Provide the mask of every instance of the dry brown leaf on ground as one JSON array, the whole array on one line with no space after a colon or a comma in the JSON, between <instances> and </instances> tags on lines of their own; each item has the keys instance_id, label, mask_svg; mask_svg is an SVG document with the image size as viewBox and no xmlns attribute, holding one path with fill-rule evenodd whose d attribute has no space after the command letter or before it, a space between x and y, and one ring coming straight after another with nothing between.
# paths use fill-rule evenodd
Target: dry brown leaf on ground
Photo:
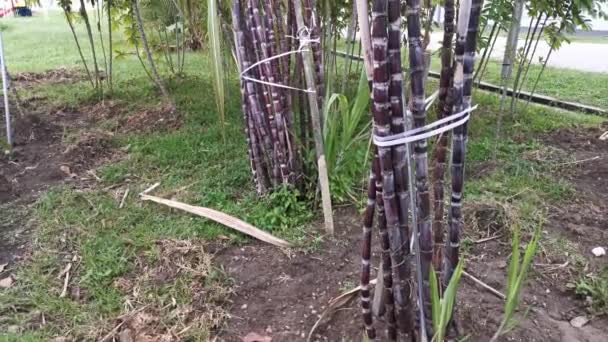
<instances>
[{"instance_id":1,"label":"dry brown leaf on ground","mask_svg":"<svg viewBox=\"0 0 608 342\"><path fill-rule=\"evenodd\" d=\"M145 201L150 201L187 212L212 220L225 226L231 228L260 240L274 245L280 247L291 247L291 244L251 225L239 219L219 211L213 209L195 206L146 194L150 190L147 190L140 194L140 198Z\"/></svg>"},{"instance_id":2,"label":"dry brown leaf on ground","mask_svg":"<svg viewBox=\"0 0 608 342\"><path fill-rule=\"evenodd\" d=\"M251 332L244 337L242 338L243 342L271 342L272 340L272 338L268 336L263 336L258 334L254 332Z\"/></svg>"}]
</instances>

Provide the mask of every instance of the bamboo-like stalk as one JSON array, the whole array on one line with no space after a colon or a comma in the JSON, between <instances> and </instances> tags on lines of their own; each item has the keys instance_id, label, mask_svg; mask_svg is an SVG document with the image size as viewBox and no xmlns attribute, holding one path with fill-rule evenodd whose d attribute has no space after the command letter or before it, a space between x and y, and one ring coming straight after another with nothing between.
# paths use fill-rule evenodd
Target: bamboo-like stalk
<instances>
[{"instance_id":1,"label":"bamboo-like stalk","mask_svg":"<svg viewBox=\"0 0 608 342\"><path fill-rule=\"evenodd\" d=\"M423 283L418 285L423 287L423 298L419 299L424 307L426 331L429 338L432 337L432 328L429 274L432 261L433 247L430 208L430 197L428 183L428 165L427 142L425 138L414 145L414 150L416 165L415 169L418 203L417 214L419 238L419 250L421 262L421 268ZM420 0L407 0L407 23L409 47L411 100L411 107L414 129L426 125L425 96L424 87L425 63L423 47L421 42L420 5Z\"/></svg>"},{"instance_id":2,"label":"bamboo-like stalk","mask_svg":"<svg viewBox=\"0 0 608 342\"><path fill-rule=\"evenodd\" d=\"M456 67L454 77L455 102L454 111L458 112L470 108L473 82L472 76L474 71L475 56L477 40L477 33L483 0L461 1L458 26ZM446 247L446 255L444 267L444 284L449 283L459 259L460 234L464 225L462 214L462 206L467 134L467 122L461 126L455 128L452 137L452 152L451 161L452 191L450 209L448 222L449 226L448 243ZM468 18L464 17L468 14Z\"/></svg>"},{"instance_id":3,"label":"bamboo-like stalk","mask_svg":"<svg viewBox=\"0 0 608 342\"><path fill-rule=\"evenodd\" d=\"M160 24L157 28L158 35L161 46L162 46L163 56L165 58L165 62L169 65L169 68L172 74L175 74L175 71L170 49L169 44L169 40L168 35L166 29L162 28ZM163 39L163 35L164 33L164 37Z\"/></svg>"},{"instance_id":4,"label":"bamboo-like stalk","mask_svg":"<svg viewBox=\"0 0 608 342\"><path fill-rule=\"evenodd\" d=\"M519 63L516 75L513 86L513 95L511 99L510 110L512 116L514 112L517 100L519 92L520 92L524 82L521 79L522 74L524 66L529 57L536 34L542 18L543 13L541 12L536 19L536 21L532 30L532 24L528 29L528 33L524 45L524 53ZM531 18L531 25L532 22L534 18Z\"/></svg>"},{"instance_id":5,"label":"bamboo-like stalk","mask_svg":"<svg viewBox=\"0 0 608 342\"><path fill-rule=\"evenodd\" d=\"M275 147L274 151L280 172L280 179L283 184L289 184L292 175L287 162L287 136L284 121L284 109L279 89L278 87L270 86L265 86L270 95L266 104L268 118ZM259 43L260 57L266 61L262 64L264 73L268 83L281 84L282 80L277 77L278 73L276 61L269 60L273 55L273 44L267 34L266 28L260 12L259 0L248 0L249 11L252 22L255 26L253 30L253 35Z\"/></svg>"},{"instance_id":6,"label":"bamboo-like stalk","mask_svg":"<svg viewBox=\"0 0 608 342\"><path fill-rule=\"evenodd\" d=\"M353 0L350 21L348 27L346 37L346 52L352 55L354 52L354 48L356 40L357 14L357 4ZM342 75L341 87L340 88L342 93L346 93L345 92L347 77L350 73L353 60L349 59L345 61L344 69ZM350 49L348 48L350 44Z\"/></svg>"},{"instance_id":7,"label":"bamboo-like stalk","mask_svg":"<svg viewBox=\"0 0 608 342\"><path fill-rule=\"evenodd\" d=\"M400 333L408 334L412 333L413 323L411 305L411 298L409 262L405 261L404 248L406 238L402 237L399 202L395 195L395 176L392 149L387 147L378 147L383 187L383 196L385 214L391 249L391 260L394 270L393 294L395 303L397 326ZM390 114L391 106L391 98L389 90L391 75L388 60L388 2L384 0L374 0L372 10L372 27L371 34L374 64L373 85L373 102L372 109L374 120L374 130L376 135L382 137L390 135L392 122Z\"/></svg>"},{"instance_id":8,"label":"bamboo-like stalk","mask_svg":"<svg viewBox=\"0 0 608 342\"><path fill-rule=\"evenodd\" d=\"M99 36L103 60L106 71L108 70L108 64L104 41L101 26L102 8L102 4L98 1L95 5L97 12L96 11L97 17L97 22L96 24Z\"/></svg>"},{"instance_id":9,"label":"bamboo-like stalk","mask_svg":"<svg viewBox=\"0 0 608 342\"><path fill-rule=\"evenodd\" d=\"M413 334L413 305L409 299L412 295L412 288L410 280L411 274L409 265L410 247L408 220L409 203L408 186L408 177L406 165L408 161L406 157L406 144L391 147L393 164L394 180L398 220L399 225L397 230L390 231L391 253L396 255L396 260L401 264L396 264L398 276L396 279L405 299L402 303L399 326L401 332L408 334ZM401 4L399 0L388 0L388 40L387 44L388 52L387 58L390 77L389 87L391 122L391 134L398 134L405 131L405 125L403 108L403 77L401 59ZM396 300L400 299L397 294Z\"/></svg>"},{"instance_id":10,"label":"bamboo-like stalk","mask_svg":"<svg viewBox=\"0 0 608 342\"><path fill-rule=\"evenodd\" d=\"M474 79L478 79L478 77L485 63L487 57L491 56L491 53L493 50L495 39L497 37L500 30L500 23L496 20L492 25L490 33L488 37L488 44L485 48L483 53L480 59L479 65L474 74ZM481 30L482 33L485 30ZM453 2L452 5L453 7Z\"/></svg>"},{"instance_id":11,"label":"bamboo-like stalk","mask_svg":"<svg viewBox=\"0 0 608 342\"><path fill-rule=\"evenodd\" d=\"M371 340L375 339L376 333L373 324L373 317L371 309L371 301L369 284L370 280L372 231L373 223L373 217L375 212L376 200L376 175L373 169L370 173L368 187L367 200L365 212L363 218L363 233L361 250L362 260L362 264L360 282L361 291L360 292L360 297L363 319L367 336Z\"/></svg>"},{"instance_id":12,"label":"bamboo-like stalk","mask_svg":"<svg viewBox=\"0 0 608 342\"><path fill-rule=\"evenodd\" d=\"M92 31L89 20L85 5L84 0L80 0L80 14L84 21L88 36L91 48L94 65L94 70L95 74L94 75L95 85L96 89L99 85L99 69L96 56L95 47Z\"/></svg>"},{"instance_id":13,"label":"bamboo-like stalk","mask_svg":"<svg viewBox=\"0 0 608 342\"><path fill-rule=\"evenodd\" d=\"M289 129L293 126L293 114L291 100L287 90L282 88L277 88L283 110L281 124L284 128L283 131L286 148L285 152L286 156L287 167L289 171L289 176L288 183L293 185L295 175L299 167L295 151L298 149L294 147L296 140L293 130ZM265 16L267 20L267 34L270 45L269 50L272 55L277 55L288 51L283 49L286 45L283 27L284 25L280 9L280 5L276 4L274 0L264 1ZM289 81L289 75L288 64L286 60L289 56L275 60L273 68L276 73L276 78L281 80L281 83L286 85ZM281 117L276 118L281 120Z\"/></svg>"},{"instance_id":14,"label":"bamboo-like stalk","mask_svg":"<svg viewBox=\"0 0 608 342\"><path fill-rule=\"evenodd\" d=\"M281 179L279 165L275 149L278 145L277 142L276 130L271 127L269 118L271 117L273 108L268 86L255 83L251 83L248 87L248 91L249 101L251 106L260 106L261 112L254 112L254 119L256 129L260 134L265 147L266 157L269 163L269 176L272 186L276 186L281 184ZM263 58L260 49L260 43L254 31L253 14L248 2L247 3L244 16L246 30L242 30L246 38L246 52L251 56L250 61L252 62L261 60ZM260 68L255 68L250 71L252 76L265 82L268 82L266 66L262 64Z\"/></svg>"},{"instance_id":15,"label":"bamboo-like stalk","mask_svg":"<svg viewBox=\"0 0 608 342\"><path fill-rule=\"evenodd\" d=\"M74 25L70 16L70 13L68 9L64 7L63 9L66 20L69 26L74 38L77 48L78 51L82 61L89 80L90 81L93 88L95 88L95 82L93 78L85 58L83 54L82 49L75 31Z\"/></svg>"},{"instance_id":16,"label":"bamboo-like stalk","mask_svg":"<svg viewBox=\"0 0 608 342\"><path fill-rule=\"evenodd\" d=\"M241 84L242 102L246 137L248 145L248 152L255 184L259 194L263 194L267 191L269 184L266 176L267 174L262 158L260 155L260 148L252 115L259 115L259 113L252 113L250 108L258 108L258 106L252 106L248 105L248 85L251 89L251 82L241 79ZM236 54L240 70L246 69L250 64L247 57L247 52L244 33L242 28L243 20L241 16L241 8L239 0L233 2L233 25L235 37L235 41L237 45Z\"/></svg>"},{"instance_id":17,"label":"bamboo-like stalk","mask_svg":"<svg viewBox=\"0 0 608 342\"><path fill-rule=\"evenodd\" d=\"M479 63L479 67L476 72L473 79L477 81L477 86L478 88L485 74L488 65L490 60L489 56L490 57L494 49L495 44L498 39L500 31L502 30L502 26L499 26L497 31L493 38L487 58L482 56ZM485 55L485 50L484 53Z\"/></svg>"},{"instance_id":18,"label":"bamboo-like stalk","mask_svg":"<svg viewBox=\"0 0 608 342\"><path fill-rule=\"evenodd\" d=\"M391 250L389 234L387 228L387 222L386 218L383 194L383 181L380 174L376 172L381 170L379 153L376 148L374 155L374 159L372 163L372 169L376 177L375 185L376 195L376 203L378 219L378 229L380 234L382 266L382 280L383 288L376 287L376 291L384 291L385 316L387 325L387 336L390 341L395 341L397 336L394 295ZM368 332L368 337L370 336Z\"/></svg>"},{"instance_id":19,"label":"bamboo-like stalk","mask_svg":"<svg viewBox=\"0 0 608 342\"><path fill-rule=\"evenodd\" d=\"M139 8L138 0L131 0L132 9L134 13L136 21L136 25L139 32L141 41L143 45L149 65L153 79L160 91L164 98L172 107L174 106L171 99L169 94L165 87L163 82L159 75L154 61L152 55L152 53L148 44L147 37L144 29L143 22Z\"/></svg>"},{"instance_id":20,"label":"bamboo-like stalk","mask_svg":"<svg viewBox=\"0 0 608 342\"><path fill-rule=\"evenodd\" d=\"M435 146L433 156L433 183L434 205L433 209L434 213L433 230L434 245L433 262L433 267L438 273L441 269L442 257L442 250L444 242L444 179L446 163L448 138L450 134L446 133L440 136ZM455 15L454 0L446 0L444 4L445 11L444 22L444 34L442 43L441 58L441 69L439 86L437 119L441 119L452 114L452 107L448 100L448 92L451 86L453 73L452 66L452 44L454 32L454 21Z\"/></svg>"},{"instance_id":21,"label":"bamboo-like stalk","mask_svg":"<svg viewBox=\"0 0 608 342\"><path fill-rule=\"evenodd\" d=\"M369 200L364 217L364 221L374 216L373 210L377 207L378 215L378 224L382 247L382 260L374 293L374 303L378 302L386 308L388 308L386 315L388 326L388 334L392 341L396 338L394 304L392 292L392 274L390 254L390 244L386 227L386 219L384 215L384 205L382 197L382 179L379 160L378 151L374 144L372 153L373 157L372 168L370 173L374 178L374 182L370 181L368 188L368 201L372 192L376 201L375 206L369 205ZM364 65L370 89L370 97L373 78L373 69L372 48L368 12L368 0L357 0L355 4L361 42L360 46L364 53ZM365 300L362 296L361 300L364 321L368 338L371 339L375 338L375 331L371 325L372 321L372 313L367 314L369 297ZM362 268L362 277L361 286L368 287L369 278L364 275L365 270L369 271L369 266L366 267L364 260ZM364 227L363 244L371 246L371 235L366 233ZM365 260L365 249L362 254L362 259Z\"/></svg>"},{"instance_id":22,"label":"bamboo-like stalk","mask_svg":"<svg viewBox=\"0 0 608 342\"><path fill-rule=\"evenodd\" d=\"M323 104L325 93L325 76L322 44L313 44L311 48L313 55L315 67L317 89L319 108L323 108ZM315 0L304 0L305 12L308 22L305 18L305 24L310 32L310 38L313 40L320 40L321 36L320 21ZM328 28L325 29L328 33Z\"/></svg>"},{"instance_id":23,"label":"bamboo-like stalk","mask_svg":"<svg viewBox=\"0 0 608 342\"><path fill-rule=\"evenodd\" d=\"M108 80L108 84L110 93L114 92L113 91L113 41L112 26L111 9L113 0L107 0L106 7L107 13L108 35L108 45L109 43L108 50L108 70L107 74Z\"/></svg>"},{"instance_id":24,"label":"bamboo-like stalk","mask_svg":"<svg viewBox=\"0 0 608 342\"><path fill-rule=\"evenodd\" d=\"M369 17L368 4L368 0L356 0L357 8L357 13L359 25L359 32L361 43L362 53L363 51L364 66L366 70L366 74L371 85L373 74L373 55L369 22L368 15Z\"/></svg>"},{"instance_id":25,"label":"bamboo-like stalk","mask_svg":"<svg viewBox=\"0 0 608 342\"><path fill-rule=\"evenodd\" d=\"M527 64L526 69L524 73L518 91L516 88L516 101L518 101L524 86L527 80L528 73L532 63L535 55L547 22L549 18L549 15L546 15L544 20L541 26L539 34L536 38L536 42L530 56L527 59ZM515 111L515 108L512 110Z\"/></svg>"},{"instance_id":26,"label":"bamboo-like stalk","mask_svg":"<svg viewBox=\"0 0 608 342\"><path fill-rule=\"evenodd\" d=\"M145 63L141 57L141 54L139 49L139 45L136 41L134 45L135 50L135 54L142 67L142 68L150 80L154 83L155 83L155 80L150 72L146 66Z\"/></svg>"},{"instance_id":27,"label":"bamboo-like stalk","mask_svg":"<svg viewBox=\"0 0 608 342\"><path fill-rule=\"evenodd\" d=\"M525 0L515 0L514 3L512 15L511 26L508 33L507 42L503 59L501 74L501 84L502 92L500 102L500 112L502 113L507 92L507 84L511 78L513 65L512 65L515 58L517 47L519 32L521 24L521 19L525 2Z\"/></svg>"},{"instance_id":28,"label":"bamboo-like stalk","mask_svg":"<svg viewBox=\"0 0 608 342\"><path fill-rule=\"evenodd\" d=\"M254 128L251 133L257 135L260 145L261 161L263 165L264 178L269 180L272 185L279 184L279 173L278 165L274 157L274 146L270 131L270 128L264 108L266 108L263 102L267 98L268 94L265 87L261 87L253 82L247 81L246 88L247 100ZM242 39L239 43L241 49L241 56L243 57L244 65L250 66L256 58L254 44L254 36L249 29L242 29ZM262 74L259 69L253 69L251 72L254 78L263 79ZM248 16L244 16L244 20L241 18L245 23L244 27L249 28L252 26Z\"/></svg>"}]
</instances>

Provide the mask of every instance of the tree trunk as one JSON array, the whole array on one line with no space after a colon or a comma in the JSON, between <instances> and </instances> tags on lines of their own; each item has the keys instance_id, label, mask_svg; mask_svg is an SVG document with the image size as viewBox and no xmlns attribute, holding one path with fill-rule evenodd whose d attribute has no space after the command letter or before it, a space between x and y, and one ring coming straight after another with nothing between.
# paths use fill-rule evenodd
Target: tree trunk
<instances>
[{"instance_id":1,"label":"tree trunk","mask_svg":"<svg viewBox=\"0 0 608 342\"><path fill-rule=\"evenodd\" d=\"M99 36L103 59L106 72L107 72L108 68L107 56L106 54L104 42L103 35L101 28L102 12L103 14L102 7L102 3L98 1L96 4L97 12L97 22L96 24Z\"/></svg>"},{"instance_id":2,"label":"tree trunk","mask_svg":"<svg viewBox=\"0 0 608 342\"><path fill-rule=\"evenodd\" d=\"M501 83L502 93L500 103L500 111L503 112L506 96L506 90L512 74L513 65L516 55L518 39L521 25L521 21L525 0L515 0L513 7L513 10L511 24L508 35L503 61L501 75Z\"/></svg>"},{"instance_id":3,"label":"tree trunk","mask_svg":"<svg viewBox=\"0 0 608 342\"><path fill-rule=\"evenodd\" d=\"M78 39L75 31L74 26L70 17L70 13L64 7L64 13L69 26L72 33L80 56L82 61L89 80L90 81L93 88L95 88L95 82L92 76L83 53Z\"/></svg>"},{"instance_id":4,"label":"tree trunk","mask_svg":"<svg viewBox=\"0 0 608 342\"><path fill-rule=\"evenodd\" d=\"M143 21L141 16L139 7L138 0L131 0L132 5L136 20L137 26L147 58L150 65L151 73L156 84L165 100L174 108L174 105L164 84L158 73L147 39L144 28Z\"/></svg>"},{"instance_id":5,"label":"tree trunk","mask_svg":"<svg viewBox=\"0 0 608 342\"><path fill-rule=\"evenodd\" d=\"M346 51L350 54L354 53L355 40L356 36L357 16L357 5L354 1L352 7L351 19L347 30L346 41ZM345 61L344 68L342 77L341 88L341 92L344 93L346 86L347 78L350 72L350 67L352 64L352 59L348 59ZM351 44L351 48L349 53L349 44Z\"/></svg>"},{"instance_id":6,"label":"tree trunk","mask_svg":"<svg viewBox=\"0 0 608 342\"><path fill-rule=\"evenodd\" d=\"M84 0L80 0L80 13L84 21L86 27L89 40L91 47L94 65L94 73L95 87L97 88L99 85L99 71L96 54L92 31L89 20L85 5Z\"/></svg>"},{"instance_id":7,"label":"tree trunk","mask_svg":"<svg viewBox=\"0 0 608 342\"><path fill-rule=\"evenodd\" d=\"M531 19L530 24L524 45L524 53L519 63L513 85L513 94L511 98L510 111L511 115L514 114L518 91L523 85L523 81L521 81L521 78L524 66L528 60L532 45L536 36L536 32L540 23L543 13L541 12L536 19L536 23L532 25L534 18Z\"/></svg>"},{"instance_id":8,"label":"tree trunk","mask_svg":"<svg viewBox=\"0 0 608 342\"><path fill-rule=\"evenodd\" d=\"M110 93L112 93L113 89L113 54L112 25L111 12L112 0L108 0L106 5L107 9L108 33L109 37L108 66L108 70L107 74Z\"/></svg>"}]
</instances>

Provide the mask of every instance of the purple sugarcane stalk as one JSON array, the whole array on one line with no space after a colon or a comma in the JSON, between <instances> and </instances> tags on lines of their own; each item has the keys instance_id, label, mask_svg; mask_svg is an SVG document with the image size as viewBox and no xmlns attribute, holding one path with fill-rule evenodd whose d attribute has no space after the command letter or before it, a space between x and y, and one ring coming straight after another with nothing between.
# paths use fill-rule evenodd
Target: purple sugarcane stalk
<instances>
[{"instance_id":1,"label":"purple sugarcane stalk","mask_svg":"<svg viewBox=\"0 0 608 342\"><path fill-rule=\"evenodd\" d=\"M391 260L394 270L393 296L394 296L398 331L409 335L413 330L413 324L411 309L411 300L409 263L405 261L404 246L401 231L399 203L395 194L395 175L391 147L378 147L383 187L383 198L386 222L391 248ZM386 0L374 0L372 10L372 28L371 33L374 65L373 72L373 98L372 111L374 119L374 131L377 136L383 137L391 135L391 126L392 122L390 114L391 104L389 89L391 75L388 62L388 35L387 31L388 19L388 4Z\"/></svg>"},{"instance_id":2,"label":"purple sugarcane stalk","mask_svg":"<svg viewBox=\"0 0 608 342\"><path fill-rule=\"evenodd\" d=\"M447 155L447 147L449 134L447 132L440 136L435 147L433 163L433 175L434 211L433 232L434 242L433 265L435 271L440 273L442 262L442 253L444 242L444 229L443 225L444 215L444 180ZM444 32L441 54L441 68L438 99L438 119L452 115L452 106L448 102L448 92L451 86L453 73L452 66L452 44L454 32L454 19L455 15L454 0L446 0L444 5L445 9Z\"/></svg>"},{"instance_id":3,"label":"purple sugarcane stalk","mask_svg":"<svg viewBox=\"0 0 608 342\"><path fill-rule=\"evenodd\" d=\"M424 307L424 322L429 340L432 335L432 326L429 275L433 252L430 207L430 196L428 182L428 165L427 142L425 138L414 144L416 186L418 203L417 214L419 238L419 249L423 284L419 284L422 288L423 298L418 299ZM426 121L424 81L425 75L425 67L424 52L421 40L420 11L420 0L407 0L407 23L409 47L411 97L411 108L414 128L425 127Z\"/></svg>"}]
</instances>

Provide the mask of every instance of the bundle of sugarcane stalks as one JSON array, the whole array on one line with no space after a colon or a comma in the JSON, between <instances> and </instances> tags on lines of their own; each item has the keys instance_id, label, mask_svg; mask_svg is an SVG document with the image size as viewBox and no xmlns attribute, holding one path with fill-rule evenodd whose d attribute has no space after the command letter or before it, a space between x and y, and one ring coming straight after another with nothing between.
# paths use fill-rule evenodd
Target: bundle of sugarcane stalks
<instances>
[{"instance_id":1,"label":"bundle of sugarcane stalks","mask_svg":"<svg viewBox=\"0 0 608 342\"><path fill-rule=\"evenodd\" d=\"M425 61L420 22L421 0L406 0L406 23L409 46L409 91L404 91L401 57L401 20L402 6L400 0L372 0L371 37L364 37L368 25L367 0L358 0L359 20L361 39L371 87L374 140L376 144L368 188L368 200L363 219L362 269L361 276L361 303L366 334L369 339L377 338L371 301L370 276L373 217L375 213L381 241L382 279L376 289L375 296L383 296L385 310L379 310L385 317L388 340L409 340L430 341L434 337L431 307L430 275L432 266L441 277L443 288L448 284L459 261L460 232L463 228L462 200L467 133L467 122L453 128L451 136L451 198L447 234L444 230L444 178L449 130L438 136L434 155L433 190L434 200L431 206L427 144L427 137L400 142L396 138L413 137L453 123L471 108L471 95L478 24L483 0L460 0L455 49L452 54L452 44L454 29L454 1L447 0L442 57L442 69L439 94L438 117L448 119L441 125L430 127L426 124L425 77ZM412 259L413 254L410 250L410 217L416 245L416 263ZM415 267L417 280L412 279L411 266ZM377 143L394 139L394 144Z\"/></svg>"},{"instance_id":2,"label":"bundle of sugarcane stalks","mask_svg":"<svg viewBox=\"0 0 608 342\"><path fill-rule=\"evenodd\" d=\"M302 150L308 147L313 128L310 121L306 103L303 96L309 88L303 85L302 57L294 52L299 49L297 37L300 32L296 26L294 9L292 3L279 0L234 0L232 13L236 56L241 76L241 90L245 129L251 168L258 193L262 194L280 185L295 185L303 180ZM312 41L320 35L313 0L306 0L304 8L306 24L309 29L307 40ZM323 82L321 53L315 53L321 47L309 44L314 53L317 74L315 95L322 100ZM300 129L294 129L296 124L300 124Z\"/></svg>"}]
</instances>

